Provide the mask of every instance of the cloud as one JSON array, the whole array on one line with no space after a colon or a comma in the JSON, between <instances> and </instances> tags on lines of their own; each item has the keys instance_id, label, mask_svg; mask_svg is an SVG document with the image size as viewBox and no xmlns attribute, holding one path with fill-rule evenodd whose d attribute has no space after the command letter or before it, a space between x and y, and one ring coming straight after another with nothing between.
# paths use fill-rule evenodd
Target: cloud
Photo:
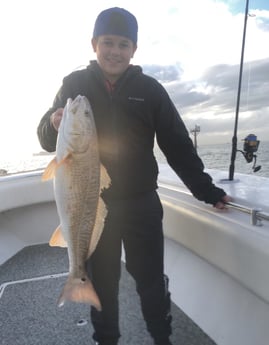
<instances>
[{"instance_id":1,"label":"cloud","mask_svg":"<svg viewBox=\"0 0 269 345\"><path fill-rule=\"evenodd\" d=\"M269 58L258 60L246 63L243 68L243 74L241 88L241 111L257 110L262 108L268 106L269 82L268 76L269 64ZM230 110L232 105L229 100L231 99L230 94L237 94L238 87L239 69L239 65L222 65L220 66L214 66L206 71L203 76L202 81L215 90L218 91L218 95L217 99L221 98L222 109ZM211 101L214 105L214 100Z\"/></svg>"},{"instance_id":2,"label":"cloud","mask_svg":"<svg viewBox=\"0 0 269 345\"><path fill-rule=\"evenodd\" d=\"M214 111L216 115L230 112L234 109L236 96L237 96L239 72L239 65L226 65L222 64L208 68L200 79L185 82L180 80L176 80L176 74L173 82L166 83L166 88L172 97L174 102L182 107L185 112L195 111L194 108L199 107L200 111L210 111L210 108L219 109ZM243 69L243 75L241 87L241 112L257 110L268 106L269 82L268 74L269 66L269 58L258 60L246 63Z\"/></svg>"},{"instance_id":3,"label":"cloud","mask_svg":"<svg viewBox=\"0 0 269 345\"><path fill-rule=\"evenodd\" d=\"M239 76L239 65L216 65L218 66L213 66L207 70L198 82L205 86L205 90L211 90L211 96L207 103L204 104L204 107L210 107L218 105L221 112L230 112L234 107L235 94L237 96ZM269 82L268 74L269 66L269 58L248 62L243 66L243 74L241 88L241 101L240 103L242 112L259 110L260 109L268 106Z\"/></svg>"},{"instance_id":4,"label":"cloud","mask_svg":"<svg viewBox=\"0 0 269 345\"><path fill-rule=\"evenodd\" d=\"M269 11L267 10L263 10L255 9L250 11L251 15L255 16L256 18L257 27L262 30L268 32L269 30Z\"/></svg>"},{"instance_id":5,"label":"cloud","mask_svg":"<svg viewBox=\"0 0 269 345\"><path fill-rule=\"evenodd\" d=\"M143 65L143 71L144 73L149 75L156 79L161 83L165 83L180 79L183 72L183 68L181 67L180 63L178 63L174 65L167 65L163 66L146 64L147 65Z\"/></svg>"},{"instance_id":6,"label":"cloud","mask_svg":"<svg viewBox=\"0 0 269 345\"><path fill-rule=\"evenodd\" d=\"M200 78L190 81L186 81L182 78L182 73L172 66L151 66L147 65L144 71L155 77L159 76L170 96L184 120L188 128L193 127L194 123L200 125L202 130L201 137L205 140L210 141L219 139L221 141L231 139L234 123L238 88L239 70L239 65L220 64L208 68ZM269 92L269 80L268 76L269 64L269 58L248 62L244 65L241 91L239 121L239 135L244 136L253 131L262 136L264 140L268 140L269 126L268 118L269 112L268 96ZM210 134L210 138L206 137Z\"/></svg>"}]
</instances>

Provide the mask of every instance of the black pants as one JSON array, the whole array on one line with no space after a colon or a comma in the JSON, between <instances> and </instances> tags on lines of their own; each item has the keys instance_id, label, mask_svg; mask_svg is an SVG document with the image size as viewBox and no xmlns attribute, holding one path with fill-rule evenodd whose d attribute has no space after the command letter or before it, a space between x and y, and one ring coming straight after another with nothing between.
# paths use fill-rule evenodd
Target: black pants
<instances>
[{"instance_id":1,"label":"black pants","mask_svg":"<svg viewBox=\"0 0 269 345\"><path fill-rule=\"evenodd\" d=\"M157 343L171 334L170 297L168 290L167 278L163 271L163 248L164 244L162 224L163 210L157 193L154 191L132 199L107 201L108 212L103 233L96 249L88 263L89 274L102 304L102 311L98 312L94 307L91 311L92 322L95 330L93 338L102 344L116 345L120 336L119 325L119 316L118 297L121 262L121 250L123 242L126 258L126 268L136 281L136 286L141 302L142 311L148 330Z\"/></svg>"}]
</instances>

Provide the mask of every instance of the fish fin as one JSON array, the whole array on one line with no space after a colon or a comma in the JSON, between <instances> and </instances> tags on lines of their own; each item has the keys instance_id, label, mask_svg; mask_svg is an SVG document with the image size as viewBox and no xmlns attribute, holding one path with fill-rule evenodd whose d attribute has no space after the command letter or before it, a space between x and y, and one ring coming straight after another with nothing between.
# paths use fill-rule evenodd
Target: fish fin
<instances>
[{"instance_id":1,"label":"fish fin","mask_svg":"<svg viewBox=\"0 0 269 345\"><path fill-rule=\"evenodd\" d=\"M100 188L101 190L105 188L108 188L111 182L111 180L109 176L105 167L101 164L100 169Z\"/></svg>"},{"instance_id":2,"label":"fish fin","mask_svg":"<svg viewBox=\"0 0 269 345\"><path fill-rule=\"evenodd\" d=\"M89 258L94 251L95 250L101 236L104 226L105 219L107 214L107 209L105 204L102 198L100 197L99 197L95 222L93 230L91 237L88 253ZM100 179L100 191L104 188L108 188L111 182L111 180L109 176L105 167L101 164Z\"/></svg>"},{"instance_id":3,"label":"fish fin","mask_svg":"<svg viewBox=\"0 0 269 345\"><path fill-rule=\"evenodd\" d=\"M45 180L53 179L55 175L57 170L61 165L65 164L69 164L72 159L72 153L70 152L68 152L61 161L57 162L57 158L55 157L48 165L44 171L42 177L42 181L47 181Z\"/></svg>"},{"instance_id":4,"label":"fish fin","mask_svg":"<svg viewBox=\"0 0 269 345\"><path fill-rule=\"evenodd\" d=\"M63 247L67 247L67 243L63 236L61 228L61 226L59 225L54 232L51 237L49 243L50 246L55 247L53 246Z\"/></svg>"},{"instance_id":5,"label":"fish fin","mask_svg":"<svg viewBox=\"0 0 269 345\"><path fill-rule=\"evenodd\" d=\"M69 164L72 160L73 155L72 152L68 152L58 164L58 167L64 164Z\"/></svg>"},{"instance_id":6,"label":"fish fin","mask_svg":"<svg viewBox=\"0 0 269 345\"><path fill-rule=\"evenodd\" d=\"M56 156L48 165L44 171L42 175L42 181L50 180L50 179L54 178L56 169L57 167L57 163Z\"/></svg>"},{"instance_id":7,"label":"fish fin","mask_svg":"<svg viewBox=\"0 0 269 345\"><path fill-rule=\"evenodd\" d=\"M68 277L67 281L63 289L58 301L58 305L59 307L63 306L66 301L71 301L79 303L88 303L92 305L99 311L101 311L101 303L91 282L87 276L79 278Z\"/></svg>"},{"instance_id":8,"label":"fish fin","mask_svg":"<svg viewBox=\"0 0 269 345\"><path fill-rule=\"evenodd\" d=\"M88 254L89 258L94 251L95 250L100 238L103 231L105 219L107 214L107 209L105 204L102 198L99 197L97 209L96 217L94 226L91 237Z\"/></svg>"}]
</instances>

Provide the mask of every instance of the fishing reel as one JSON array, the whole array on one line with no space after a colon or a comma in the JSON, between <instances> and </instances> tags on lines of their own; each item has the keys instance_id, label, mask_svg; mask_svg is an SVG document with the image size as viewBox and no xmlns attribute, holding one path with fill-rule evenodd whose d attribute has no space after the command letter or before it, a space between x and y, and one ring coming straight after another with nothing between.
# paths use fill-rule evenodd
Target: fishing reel
<instances>
[{"instance_id":1,"label":"fishing reel","mask_svg":"<svg viewBox=\"0 0 269 345\"><path fill-rule=\"evenodd\" d=\"M257 141L257 136L253 134L249 134L244 140L243 152L242 150L236 150L242 153L248 163L252 162L254 159L254 162L252 168L255 173L261 169L261 166L256 166L256 161L257 157L254 153L258 151L258 149L260 141L258 139Z\"/></svg>"}]
</instances>

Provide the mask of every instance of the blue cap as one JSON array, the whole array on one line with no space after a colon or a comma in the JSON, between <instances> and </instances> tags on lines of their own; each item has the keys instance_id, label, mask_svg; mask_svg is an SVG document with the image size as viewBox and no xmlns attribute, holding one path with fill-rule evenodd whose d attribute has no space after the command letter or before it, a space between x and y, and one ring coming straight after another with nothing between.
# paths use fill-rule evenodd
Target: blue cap
<instances>
[{"instance_id":1,"label":"blue cap","mask_svg":"<svg viewBox=\"0 0 269 345\"><path fill-rule=\"evenodd\" d=\"M93 38L103 35L116 35L125 37L129 39L135 43L137 43L137 39L138 25L135 16L126 10L122 8L114 7L115 8L110 8L103 11L99 14L96 20L93 33Z\"/></svg>"}]
</instances>

